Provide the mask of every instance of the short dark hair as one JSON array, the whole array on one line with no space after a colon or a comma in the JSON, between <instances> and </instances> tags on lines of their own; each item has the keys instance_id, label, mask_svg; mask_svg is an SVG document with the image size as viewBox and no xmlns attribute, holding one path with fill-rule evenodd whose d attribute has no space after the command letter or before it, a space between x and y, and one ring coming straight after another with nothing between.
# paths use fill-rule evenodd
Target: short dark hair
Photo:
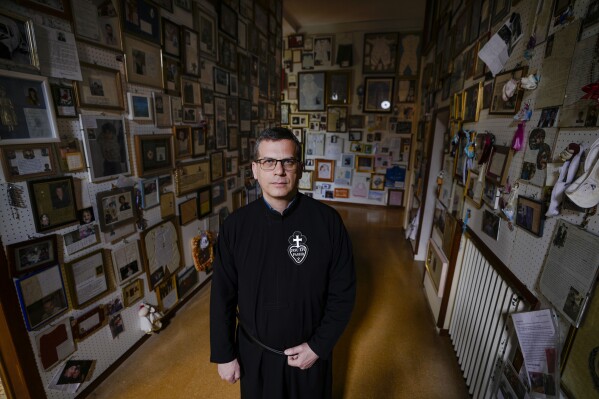
<instances>
[{"instance_id":1,"label":"short dark hair","mask_svg":"<svg viewBox=\"0 0 599 399\"><path fill-rule=\"evenodd\" d=\"M262 141L272 141L289 140L293 142L295 146L295 156L299 161L301 158L301 145L297 138L289 129L281 127L275 127L271 128L268 128L263 131L262 132L257 139L254 147L253 158L255 160L259 158L259 146Z\"/></svg>"}]
</instances>

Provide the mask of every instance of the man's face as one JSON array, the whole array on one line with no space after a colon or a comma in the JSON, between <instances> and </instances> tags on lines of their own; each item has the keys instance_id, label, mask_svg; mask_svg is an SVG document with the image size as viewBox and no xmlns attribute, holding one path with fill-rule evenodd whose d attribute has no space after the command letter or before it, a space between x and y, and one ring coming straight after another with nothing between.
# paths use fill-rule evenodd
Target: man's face
<instances>
[{"instance_id":1,"label":"man's face","mask_svg":"<svg viewBox=\"0 0 599 399\"><path fill-rule=\"evenodd\" d=\"M271 171L264 171L259 164L254 162L252 165L253 174L259 183L266 201L273 205L275 201L282 201L291 202L297 191L297 186L302 174L302 166L298 163L295 170L291 171L285 170L280 162L277 162L275 169ZM258 151L260 159L268 158L275 159L295 158L295 146L293 141L289 140L281 140L275 141L265 140L260 143Z\"/></svg>"}]
</instances>

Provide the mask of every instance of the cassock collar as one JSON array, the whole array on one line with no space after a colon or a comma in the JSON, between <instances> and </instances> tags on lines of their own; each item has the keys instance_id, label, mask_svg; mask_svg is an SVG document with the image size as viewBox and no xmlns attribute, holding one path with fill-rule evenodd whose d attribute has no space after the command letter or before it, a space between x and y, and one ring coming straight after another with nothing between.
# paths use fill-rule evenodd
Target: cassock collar
<instances>
[{"instance_id":1,"label":"cassock collar","mask_svg":"<svg viewBox=\"0 0 599 399\"><path fill-rule=\"evenodd\" d=\"M272 216L277 216L279 217L288 215L296 206L299 201L302 194L298 191L296 195L288 205L282 214L276 210L268 203L264 197L262 195L262 199L267 208L269 212Z\"/></svg>"}]
</instances>

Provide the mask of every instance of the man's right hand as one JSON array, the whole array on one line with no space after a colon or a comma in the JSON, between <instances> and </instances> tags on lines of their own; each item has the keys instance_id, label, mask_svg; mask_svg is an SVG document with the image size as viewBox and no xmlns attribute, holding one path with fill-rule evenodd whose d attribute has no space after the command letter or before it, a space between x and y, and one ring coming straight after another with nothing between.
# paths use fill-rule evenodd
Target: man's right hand
<instances>
[{"instance_id":1,"label":"man's right hand","mask_svg":"<svg viewBox=\"0 0 599 399\"><path fill-rule=\"evenodd\" d=\"M218 364L218 372L221 378L222 379L230 383L234 383L238 381L240 377L240 367L237 359L235 359L228 363Z\"/></svg>"}]
</instances>

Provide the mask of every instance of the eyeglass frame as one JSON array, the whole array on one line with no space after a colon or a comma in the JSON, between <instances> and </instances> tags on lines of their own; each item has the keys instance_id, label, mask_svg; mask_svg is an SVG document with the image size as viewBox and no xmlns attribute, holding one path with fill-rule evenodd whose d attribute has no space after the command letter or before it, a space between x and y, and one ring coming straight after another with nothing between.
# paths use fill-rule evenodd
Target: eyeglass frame
<instances>
[{"instance_id":1,"label":"eyeglass frame","mask_svg":"<svg viewBox=\"0 0 599 399\"><path fill-rule=\"evenodd\" d=\"M302 161L294 157L290 157L288 158L279 159L269 158L262 158L252 161L259 165L261 170L266 171L272 171L276 169L277 165L277 163L281 163L282 167L284 170L289 172L296 171L298 167L302 165ZM290 169L285 168L283 161L288 161L292 159L295 163L294 168ZM265 169L264 165L261 163L264 161L275 161L275 163L272 169Z\"/></svg>"}]
</instances>

